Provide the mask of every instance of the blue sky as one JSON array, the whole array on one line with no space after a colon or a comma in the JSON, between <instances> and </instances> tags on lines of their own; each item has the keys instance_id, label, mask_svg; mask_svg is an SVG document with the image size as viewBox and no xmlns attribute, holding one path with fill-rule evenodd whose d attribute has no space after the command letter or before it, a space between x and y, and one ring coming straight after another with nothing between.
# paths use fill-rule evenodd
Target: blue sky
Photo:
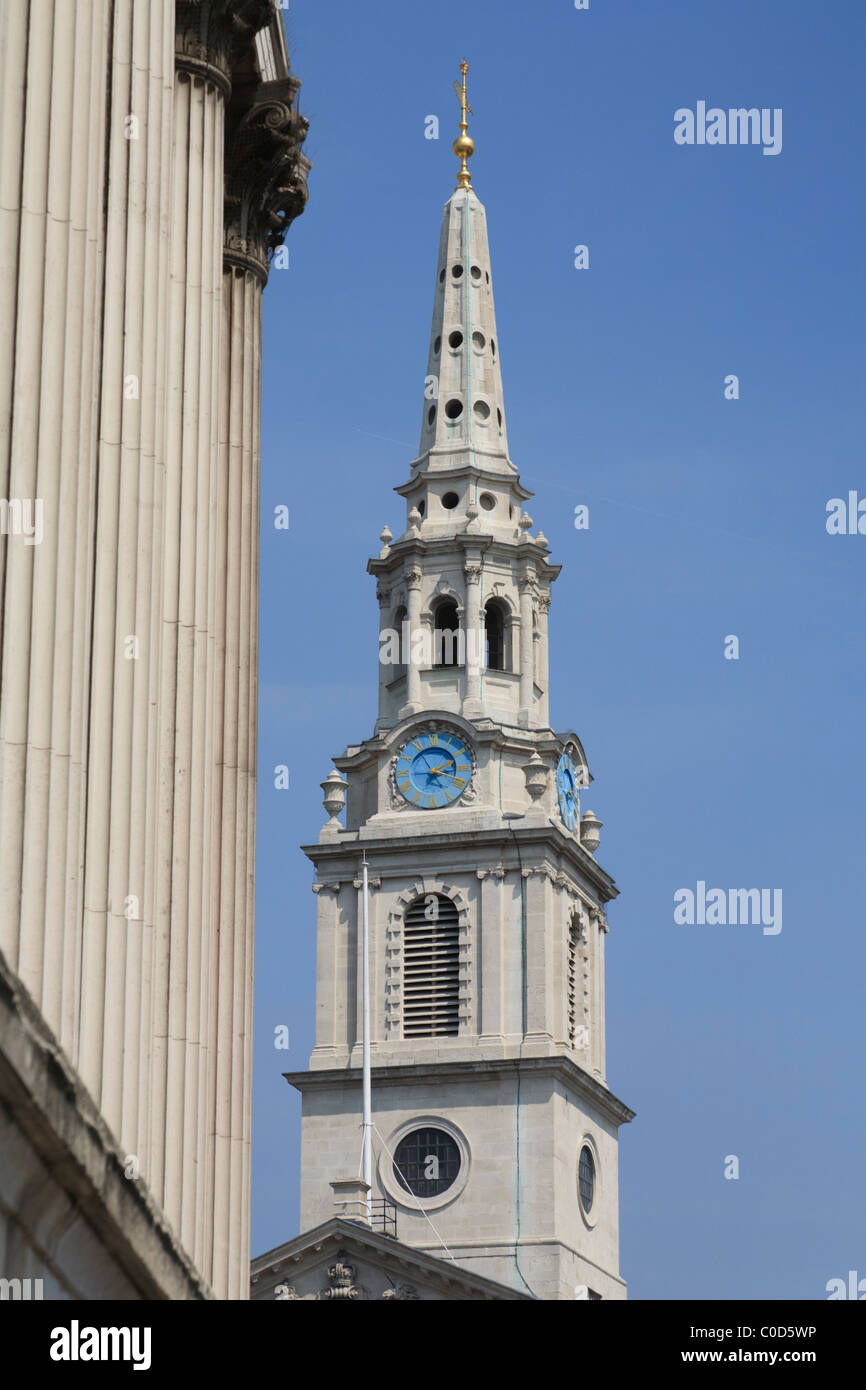
<instances>
[{"instance_id":1,"label":"blue sky","mask_svg":"<svg viewBox=\"0 0 866 1390\"><path fill-rule=\"evenodd\" d=\"M347 744L370 736L376 711L378 605L365 566L385 521L399 535L404 506L395 493L417 451L441 207L454 186L457 63L469 58L475 189L487 208L510 451L533 497L527 508L563 566L550 609L552 726L580 733L595 778L589 803L604 823L599 859L620 887L607 940L608 1084L638 1115L621 1133L621 1267L633 1298L824 1298L827 1280L866 1270L866 1205L863 1201L864 1089L864 537L826 534L827 500L865 490L864 439L863 97L866 8L857 0L595 1L582 13L568 0L438 0L437 5L292 1L287 28L314 160L308 209L289 234L290 268L273 272L265 298L253 1206L254 1254L297 1233L300 1100L280 1072L305 1067L313 1042L315 915L311 866L297 846L314 841L324 820L319 784ZM674 924L673 893L701 879L710 886L782 888L783 930ZM674 111L697 105L783 109L783 148L675 145ZM290 790L274 790L274 765L289 765ZM290 507L290 531L273 530L276 505ZM277 1024L290 1027L289 1053L272 1047ZM723 659L726 635L739 636L740 660ZM575 245L589 246L590 269L574 270ZM427 115L440 116L441 139L423 138ZM724 377L738 374L741 398L725 400ZM589 506L589 530L574 530L575 505ZM740 1180L722 1176L729 1154L739 1156Z\"/></svg>"}]
</instances>

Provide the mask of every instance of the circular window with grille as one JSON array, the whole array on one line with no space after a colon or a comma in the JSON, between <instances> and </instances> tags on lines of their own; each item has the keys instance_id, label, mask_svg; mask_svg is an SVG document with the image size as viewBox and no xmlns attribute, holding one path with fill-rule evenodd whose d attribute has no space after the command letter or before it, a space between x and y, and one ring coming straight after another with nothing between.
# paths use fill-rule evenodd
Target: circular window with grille
<instances>
[{"instance_id":1,"label":"circular window with grille","mask_svg":"<svg viewBox=\"0 0 866 1390\"><path fill-rule=\"evenodd\" d=\"M394 1180L403 1191L419 1198L437 1197L448 1190L455 1182L460 1172L461 1156L459 1148L453 1137L441 1128L425 1127L413 1130L402 1139L396 1150L393 1164Z\"/></svg>"},{"instance_id":2,"label":"circular window with grille","mask_svg":"<svg viewBox=\"0 0 866 1390\"><path fill-rule=\"evenodd\" d=\"M436 1114L423 1113L412 1116L385 1137L376 1161L378 1181L390 1199L406 1211L431 1210L448 1206L461 1196L470 1177L471 1151L466 1135L448 1119Z\"/></svg>"},{"instance_id":3,"label":"circular window with grille","mask_svg":"<svg viewBox=\"0 0 866 1390\"><path fill-rule=\"evenodd\" d=\"M598 1182L596 1157L590 1144L585 1140L581 1146L578 1162L578 1190L581 1209L585 1219L592 1223L593 1219L592 1214L593 1208L596 1203Z\"/></svg>"}]
</instances>

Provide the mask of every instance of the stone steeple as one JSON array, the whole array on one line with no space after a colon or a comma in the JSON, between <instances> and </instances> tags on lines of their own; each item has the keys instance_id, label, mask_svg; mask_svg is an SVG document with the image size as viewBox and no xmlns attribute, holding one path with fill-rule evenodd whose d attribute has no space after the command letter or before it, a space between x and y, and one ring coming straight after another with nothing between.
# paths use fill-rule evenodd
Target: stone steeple
<instances>
[{"instance_id":1,"label":"stone steeple","mask_svg":"<svg viewBox=\"0 0 866 1390\"><path fill-rule=\"evenodd\" d=\"M444 207L437 262L419 455L412 463L409 481L395 489L406 500L406 531L395 540L386 528L381 552L367 567L379 580L380 633L400 633L400 660L380 661L379 729L426 708L450 709L472 719L484 716L523 727L545 727L548 722L547 618L551 585L560 568L549 563L544 535L531 536L532 521L522 506L532 494L521 485L516 468L509 458L485 209L468 182L457 188ZM456 661L443 661L434 644L448 606L450 623L465 642ZM417 637L420 643L412 660L403 649Z\"/></svg>"},{"instance_id":2,"label":"stone steeple","mask_svg":"<svg viewBox=\"0 0 866 1390\"><path fill-rule=\"evenodd\" d=\"M517 471L509 461L485 209L472 188L458 188L444 206L439 247L419 453L413 469L434 472L470 465L514 479Z\"/></svg>"},{"instance_id":3,"label":"stone steeple","mask_svg":"<svg viewBox=\"0 0 866 1390\"><path fill-rule=\"evenodd\" d=\"M585 751L573 731L555 732L549 725L547 623L551 584L560 572L522 506L528 496L508 455L485 214L470 184L464 64L457 189L445 206L438 258L420 452L398 493L406 500L405 529L397 537L385 526L378 555L368 562L380 607L379 716L372 736L348 747L322 784L329 820L306 851L315 867L318 920L316 1042L308 1071L287 1076L303 1093L301 1222L310 1229L331 1218L332 1186L358 1167L362 1047L364 903L367 911L374 1144L373 1198L398 1207L400 1240L439 1253L428 1213L457 1264L539 1298L624 1297L617 1261L617 1130L633 1113L610 1093L605 1082L604 941L615 884L597 860L600 821L580 806L580 790L591 782Z\"/></svg>"}]
</instances>

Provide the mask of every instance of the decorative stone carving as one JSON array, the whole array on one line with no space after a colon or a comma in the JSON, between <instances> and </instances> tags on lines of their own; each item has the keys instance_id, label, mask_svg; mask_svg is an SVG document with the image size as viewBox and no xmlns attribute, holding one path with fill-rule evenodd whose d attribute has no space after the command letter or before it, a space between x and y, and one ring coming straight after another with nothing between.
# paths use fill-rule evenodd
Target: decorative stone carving
<instances>
[{"instance_id":1,"label":"decorative stone carving","mask_svg":"<svg viewBox=\"0 0 866 1390\"><path fill-rule=\"evenodd\" d=\"M346 795L348 784L335 768L320 785L324 793L323 804L330 817L325 828L332 830L342 830L338 817L345 805Z\"/></svg>"},{"instance_id":2,"label":"decorative stone carving","mask_svg":"<svg viewBox=\"0 0 866 1390\"><path fill-rule=\"evenodd\" d=\"M228 97L232 88L232 71L249 49L257 32L268 24L273 14L272 0L176 0L175 66L189 76L213 83Z\"/></svg>"},{"instance_id":3,"label":"decorative stone carving","mask_svg":"<svg viewBox=\"0 0 866 1390\"><path fill-rule=\"evenodd\" d=\"M420 1297L415 1286L407 1283L400 1283L393 1288L384 1290L381 1296L382 1300L420 1301Z\"/></svg>"},{"instance_id":4,"label":"decorative stone carving","mask_svg":"<svg viewBox=\"0 0 866 1390\"><path fill-rule=\"evenodd\" d=\"M549 777L549 770L535 750L528 762L523 765L523 770L525 778L527 791L533 803L539 801L547 789Z\"/></svg>"},{"instance_id":5,"label":"decorative stone carving","mask_svg":"<svg viewBox=\"0 0 866 1390\"><path fill-rule=\"evenodd\" d=\"M599 832L603 824L594 814L591 810L587 810L582 816L580 824L580 843L590 854L594 854L600 843L600 836Z\"/></svg>"},{"instance_id":6,"label":"decorative stone carving","mask_svg":"<svg viewBox=\"0 0 866 1390\"><path fill-rule=\"evenodd\" d=\"M440 578L437 582L433 592L432 598L437 599L441 597L445 597L459 605L461 601L461 597L451 585L448 580L444 578Z\"/></svg>"},{"instance_id":7,"label":"decorative stone carving","mask_svg":"<svg viewBox=\"0 0 866 1390\"><path fill-rule=\"evenodd\" d=\"M363 1300L368 1296L364 1287L355 1283L357 1271L355 1266L349 1262L346 1251L340 1251L334 1264L328 1268L329 1287L322 1290L319 1295L321 1300Z\"/></svg>"},{"instance_id":8,"label":"decorative stone carving","mask_svg":"<svg viewBox=\"0 0 866 1390\"><path fill-rule=\"evenodd\" d=\"M476 870L476 877L482 882L486 877L502 879L505 877L506 871L501 863L489 869L482 869Z\"/></svg>"},{"instance_id":9,"label":"decorative stone carving","mask_svg":"<svg viewBox=\"0 0 866 1390\"><path fill-rule=\"evenodd\" d=\"M312 891L317 895L321 893L333 893L335 897L339 895L340 890L340 886L339 882L331 883L315 882L312 886Z\"/></svg>"},{"instance_id":10,"label":"decorative stone carving","mask_svg":"<svg viewBox=\"0 0 866 1390\"><path fill-rule=\"evenodd\" d=\"M306 176L312 164L300 151L310 125L297 109L296 103L300 82L293 77L258 84L251 101L233 110L227 129L225 171L225 228L224 261L238 272L252 271L263 283L267 280L270 258L283 241L292 221L303 211L308 195Z\"/></svg>"},{"instance_id":11,"label":"decorative stone carving","mask_svg":"<svg viewBox=\"0 0 866 1390\"><path fill-rule=\"evenodd\" d=\"M298 1295L295 1287L283 1284L275 1286L274 1299L277 1301L289 1301L298 1300Z\"/></svg>"}]
</instances>

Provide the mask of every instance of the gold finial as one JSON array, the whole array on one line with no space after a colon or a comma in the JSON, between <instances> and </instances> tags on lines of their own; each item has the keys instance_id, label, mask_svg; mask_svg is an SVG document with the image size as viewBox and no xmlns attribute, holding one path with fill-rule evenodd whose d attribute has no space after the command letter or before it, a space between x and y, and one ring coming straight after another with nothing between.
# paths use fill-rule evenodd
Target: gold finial
<instances>
[{"instance_id":1,"label":"gold finial","mask_svg":"<svg viewBox=\"0 0 866 1390\"><path fill-rule=\"evenodd\" d=\"M464 58L460 66L463 82L454 81L454 89L461 106L460 134L453 144L453 154L462 161L457 180L457 188L469 188L471 184L471 176L466 161L473 155L475 148L474 140L467 134L468 127L467 116L473 114L467 99L466 78L468 63Z\"/></svg>"}]
</instances>

